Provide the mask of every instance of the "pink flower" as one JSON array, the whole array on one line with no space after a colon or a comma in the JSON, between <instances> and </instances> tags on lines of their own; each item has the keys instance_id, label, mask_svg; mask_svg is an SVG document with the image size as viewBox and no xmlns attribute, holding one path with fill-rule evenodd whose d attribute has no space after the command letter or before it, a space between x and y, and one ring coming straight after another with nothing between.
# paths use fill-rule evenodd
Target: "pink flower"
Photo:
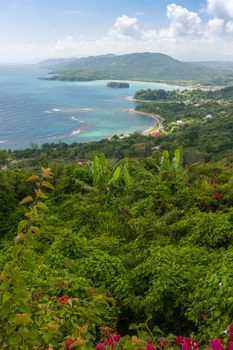
<instances>
[{"instance_id":1,"label":"pink flower","mask_svg":"<svg viewBox=\"0 0 233 350\"><path fill-rule=\"evenodd\" d=\"M146 349L149 350L156 350L156 349L153 345L152 343L149 343L146 345Z\"/></svg>"},{"instance_id":2,"label":"pink flower","mask_svg":"<svg viewBox=\"0 0 233 350\"><path fill-rule=\"evenodd\" d=\"M190 346L191 345L187 343L183 343L182 346L182 350L191 350Z\"/></svg>"},{"instance_id":3,"label":"pink flower","mask_svg":"<svg viewBox=\"0 0 233 350\"><path fill-rule=\"evenodd\" d=\"M108 344L106 343L97 343L96 345L96 349L98 350L102 350L106 348Z\"/></svg>"},{"instance_id":4,"label":"pink flower","mask_svg":"<svg viewBox=\"0 0 233 350\"><path fill-rule=\"evenodd\" d=\"M106 344L109 345L114 345L114 344L119 342L121 338L122 337L118 334L113 334L109 336L108 341Z\"/></svg>"},{"instance_id":5,"label":"pink flower","mask_svg":"<svg viewBox=\"0 0 233 350\"><path fill-rule=\"evenodd\" d=\"M117 334L113 334L112 336L114 341L117 342L119 342L121 338L121 335Z\"/></svg>"},{"instance_id":6,"label":"pink flower","mask_svg":"<svg viewBox=\"0 0 233 350\"><path fill-rule=\"evenodd\" d=\"M224 350L224 345L223 347L222 340L219 338L217 338L213 340L210 342L210 348L212 348L214 350Z\"/></svg>"},{"instance_id":7,"label":"pink flower","mask_svg":"<svg viewBox=\"0 0 233 350\"><path fill-rule=\"evenodd\" d=\"M190 345L191 343L191 338L187 337L184 337L183 339L184 343Z\"/></svg>"},{"instance_id":8,"label":"pink flower","mask_svg":"<svg viewBox=\"0 0 233 350\"><path fill-rule=\"evenodd\" d=\"M233 350L233 342L229 342L228 347L229 350Z\"/></svg>"},{"instance_id":9,"label":"pink flower","mask_svg":"<svg viewBox=\"0 0 233 350\"><path fill-rule=\"evenodd\" d=\"M167 341L160 341L160 345L163 347L166 347L167 345Z\"/></svg>"},{"instance_id":10,"label":"pink flower","mask_svg":"<svg viewBox=\"0 0 233 350\"><path fill-rule=\"evenodd\" d=\"M229 331L232 335L233 333L233 325L232 323L229 327Z\"/></svg>"},{"instance_id":11,"label":"pink flower","mask_svg":"<svg viewBox=\"0 0 233 350\"><path fill-rule=\"evenodd\" d=\"M66 348L66 350L70 350L70 347L74 341L75 340L69 339L68 338L65 342Z\"/></svg>"},{"instance_id":12,"label":"pink flower","mask_svg":"<svg viewBox=\"0 0 233 350\"><path fill-rule=\"evenodd\" d=\"M192 347L192 348L196 350L197 348L198 350L198 345L196 341L197 340L191 339L190 340L190 344Z\"/></svg>"},{"instance_id":13,"label":"pink flower","mask_svg":"<svg viewBox=\"0 0 233 350\"><path fill-rule=\"evenodd\" d=\"M199 348L198 344L195 340L191 339L191 345L194 350L198 350Z\"/></svg>"},{"instance_id":14,"label":"pink flower","mask_svg":"<svg viewBox=\"0 0 233 350\"><path fill-rule=\"evenodd\" d=\"M183 341L183 337L181 336L177 336L176 339L176 343L180 345Z\"/></svg>"},{"instance_id":15,"label":"pink flower","mask_svg":"<svg viewBox=\"0 0 233 350\"><path fill-rule=\"evenodd\" d=\"M113 349L114 347L115 349L116 344L119 342L121 338L120 334L113 334L109 336L108 339L107 343L103 343L107 346L111 345ZM100 348L99 350L101 350Z\"/></svg>"}]
</instances>

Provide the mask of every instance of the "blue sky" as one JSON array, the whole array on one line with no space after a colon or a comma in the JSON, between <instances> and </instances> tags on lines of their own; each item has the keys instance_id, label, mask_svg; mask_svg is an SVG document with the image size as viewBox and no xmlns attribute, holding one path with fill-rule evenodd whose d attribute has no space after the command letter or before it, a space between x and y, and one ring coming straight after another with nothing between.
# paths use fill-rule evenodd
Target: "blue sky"
<instances>
[{"instance_id":1,"label":"blue sky","mask_svg":"<svg viewBox=\"0 0 233 350\"><path fill-rule=\"evenodd\" d=\"M179 0L175 1L159 0L62 0L0 0L0 62L34 62L49 57L78 57L112 52L118 54L137 51L163 52L179 59L190 60L233 60L233 0Z\"/></svg>"}]
</instances>

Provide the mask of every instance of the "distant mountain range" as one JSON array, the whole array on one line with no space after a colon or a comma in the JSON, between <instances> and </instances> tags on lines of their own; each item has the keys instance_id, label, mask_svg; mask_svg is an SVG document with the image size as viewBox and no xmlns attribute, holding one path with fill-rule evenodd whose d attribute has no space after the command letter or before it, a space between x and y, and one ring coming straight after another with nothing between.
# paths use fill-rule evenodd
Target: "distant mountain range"
<instances>
[{"instance_id":1,"label":"distant mountain range","mask_svg":"<svg viewBox=\"0 0 233 350\"><path fill-rule=\"evenodd\" d=\"M233 63L229 62L201 62L197 63L191 62L183 62L175 59L167 55L159 53L136 53L121 55L116 55L112 54L97 56L93 56L82 58L56 59L49 59L39 63L40 67L48 68L51 74L45 79L59 80L80 81L101 80L105 79L110 80L129 80L152 81L181 81L207 83L218 85L228 85L233 84Z\"/></svg>"}]
</instances>

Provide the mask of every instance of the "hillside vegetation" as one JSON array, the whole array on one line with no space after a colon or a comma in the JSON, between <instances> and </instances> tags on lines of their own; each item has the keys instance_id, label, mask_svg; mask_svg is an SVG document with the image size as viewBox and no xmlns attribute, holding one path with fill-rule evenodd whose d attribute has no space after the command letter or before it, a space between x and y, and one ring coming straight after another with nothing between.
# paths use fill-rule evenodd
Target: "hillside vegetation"
<instances>
[{"instance_id":1,"label":"hillside vegetation","mask_svg":"<svg viewBox=\"0 0 233 350\"><path fill-rule=\"evenodd\" d=\"M206 345L213 350L232 349L233 328L232 324L233 314L233 243L233 99L228 89L207 97L204 92L199 91L176 93L168 98L140 104L139 109L160 113L165 120L163 135L157 138L135 134L123 139L115 135L112 139L86 144L47 144L22 151L1 151L0 156L1 165L0 178L1 260L0 289L0 348L13 350L24 349L59 349L103 350L149 350L162 349L198 350ZM185 123L175 127L174 123L181 118ZM211 118L203 119L211 113Z\"/></svg>"}]
</instances>

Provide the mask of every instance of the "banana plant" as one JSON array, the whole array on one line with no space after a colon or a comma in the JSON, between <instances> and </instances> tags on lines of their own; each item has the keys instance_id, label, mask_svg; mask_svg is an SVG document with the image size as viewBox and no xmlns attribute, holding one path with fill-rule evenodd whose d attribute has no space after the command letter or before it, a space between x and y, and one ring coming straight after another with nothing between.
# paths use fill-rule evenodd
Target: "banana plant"
<instances>
[{"instance_id":1,"label":"banana plant","mask_svg":"<svg viewBox=\"0 0 233 350\"><path fill-rule=\"evenodd\" d=\"M94 159L92 167L93 181L93 186L101 190L109 192L113 186L120 186L122 185L126 187L130 185L132 181L128 169L128 161L129 160L125 159L119 163L113 171L112 171L108 162L103 154L99 155L96 155Z\"/></svg>"},{"instance_id":2,"label":"banana plant","mask_svg":"<svg viewBox=\"0 0 233 350\"><path fill-rule=\"evenodd\" d=\"M108 184L111 179L111 171L108 163L104 155L102 154L100 155L96 155L93 162L92 167L93 183L94 187L104 190L106 188L106 184Z\"/></svg>"},{"instance_id":3,"label":"banana plant","mask_svg":"<svg viewBox=\"0 0 233 350\"><path fill-rule=\"evenodd\" d=\"M182 149L179 148L175 150L173 159L172 164L175 170L180 169L182 168L183 162L183 153Z\"/></svg>"},{"instance_id":4,"label":"banana plant","mask_svg":"<svg viewBox=\"0 0 233 350\"><path fill-rule=\"evenodd\" d=\"M183 153L182 149L178 148L177 148L174 153L174 156L172 160L169 158L171 158L168 150L165 150L163 151L159 166L158 167L159 170L173 170L171 169L177 170L182 169L183 159Z\"/></svg>"}]
</instances>

